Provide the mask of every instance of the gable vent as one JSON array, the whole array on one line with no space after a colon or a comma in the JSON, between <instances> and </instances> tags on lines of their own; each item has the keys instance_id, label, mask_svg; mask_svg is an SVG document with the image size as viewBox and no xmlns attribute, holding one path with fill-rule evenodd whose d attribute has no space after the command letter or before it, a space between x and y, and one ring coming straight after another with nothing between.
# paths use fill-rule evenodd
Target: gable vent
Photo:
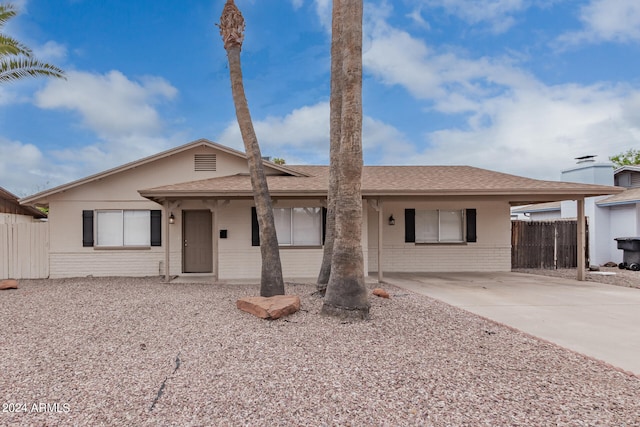
<instances>
[{"instance_id":1,"label":"gable vent","mask_svg":"<svg viewBox=\"0 0 640 427\"><path fill-rule=\"evenodd\" d=\"M194 159L194 167L195 171L216 171L216 154L195 154Z\"/></svg>"}]
</instances>

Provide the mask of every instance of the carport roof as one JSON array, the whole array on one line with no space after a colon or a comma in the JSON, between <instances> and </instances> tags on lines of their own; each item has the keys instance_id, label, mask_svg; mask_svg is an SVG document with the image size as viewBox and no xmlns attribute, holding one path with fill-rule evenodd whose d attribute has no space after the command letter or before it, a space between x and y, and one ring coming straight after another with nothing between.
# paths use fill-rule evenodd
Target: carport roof
<instances>
[{"instance_id":1,"label":"carport roof","mask_svg":"<svg viewBox=\"0 0 640 427\"><path fill-rule=\"evenodd\" d=\"M365 166L363 170L362 191L363 197L399 197L444 198L495 197L508 200L515 205L562 200L577 199L585 197L616 194L622 192L623 188L617 187L532 179L468 166ZM190 198L239 198L252 197L251 183L247 173L229 176L181 183L140 190L142 196L160 202L167 199ZM328 184L329 166L293 166L287 165L288 169L298 172L299 176L285 175L271 175L267 177L271 197L326 197Z\"/></svg>"}]
</instances>

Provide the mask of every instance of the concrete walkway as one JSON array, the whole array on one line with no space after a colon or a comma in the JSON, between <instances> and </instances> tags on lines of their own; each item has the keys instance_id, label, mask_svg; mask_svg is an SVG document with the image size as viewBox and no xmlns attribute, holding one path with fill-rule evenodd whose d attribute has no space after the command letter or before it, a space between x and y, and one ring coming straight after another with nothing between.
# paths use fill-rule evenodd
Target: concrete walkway
<instances>
[{"instance_id":1,"label":"concrete walkway","mask_svg":"<svg viewBox=\"0 0 640 427\"><path fill-rule=\"evenodd\" d=\"M425 295L507 325L586 355L590 356L640 376L640 290L610 285L518 273L436 273L430 274L386 273L385 282Z\"/></svg>"}]
</instances>

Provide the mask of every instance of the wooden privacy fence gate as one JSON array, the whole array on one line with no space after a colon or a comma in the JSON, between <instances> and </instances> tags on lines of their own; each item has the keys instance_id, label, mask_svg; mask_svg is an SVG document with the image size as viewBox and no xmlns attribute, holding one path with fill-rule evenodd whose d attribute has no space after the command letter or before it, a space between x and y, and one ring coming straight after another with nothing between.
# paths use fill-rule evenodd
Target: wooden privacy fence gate
<instances>
[{"instance_id":1,"label":"wooden privacy fence gate","mask_svg":"<svg viewBox=\"0 0 640 427\"><path fill-rule=\"evenodd\" d=\"M577 220L539 221L518 221L512 221L512 268L537 268L544 269L577 268ZM586 254L586 261L588 266L589 262L587 243ZM588 223L587 232L586 242L588 242Z\"/></svg>"},{"instance_id":2,"label":"wooden privacy fence gate","mask_svg":"<svg viewBox=\"0 0 640 427\"><path fill-rule=\"evenodd\" d=\"M49 277L49 226L47 222L36 222L32 223L20 223L0 224L0 279L14 278L13 279L45 278Z\"/></svg>"}]
</instances>

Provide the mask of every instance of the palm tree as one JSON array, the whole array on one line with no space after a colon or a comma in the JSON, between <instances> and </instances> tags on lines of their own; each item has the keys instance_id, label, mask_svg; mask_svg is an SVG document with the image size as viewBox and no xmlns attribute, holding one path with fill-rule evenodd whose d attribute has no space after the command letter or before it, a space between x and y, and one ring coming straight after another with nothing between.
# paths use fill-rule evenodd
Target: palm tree
<instances>
[{"instance_id":1,"label":"palm tree","mask_svg":"<svg viewBox=\"0 0 640 427\"><path fill-rule=\"evenodd\" d=\"M244 35L245 21L233 0L227 0L220 19L219 27L228 59L233 98L236 111L236 115L245 147L256 208L259 230L262 261L260 295L266 297L284 294L284 285L273 211L261 154L244 91L240 55Z\"/></svg>"},{"instance_id":2,"label":"palm tree","mask_svg":"<svg viewBox=\"0 0 640 427\"><path fill-rule=\"evenodd\" d=\"M346 318L368 318L369 305L364 278L364 264L362 248L362 200L361 185L363 161L362 150L362 22L363 0L348 0L340 2L334 2L333 7L340 7L338 34L332 34L332 38L338 37L341 41L341 93L340 160L338 165L331 164L338 176L335 218L335 232L330 275L321 312L328 315Z\"/></svg>"},{"instance_id":3,"label":"palm tree","mask_svg":"<svg viewBox=\"0 0 640 427\"><path fill-rule=\"evenodd\" d=\"M2 29L9 20L18 14L14 6L10 4L0 4L0 83L4 83L29 77L36 77L40 76L51 77L64 78L64 72L55 66L47 63L42 62L33 57L33 51L19 41L2 33Z\"/></svg>"},{"instance_id":4,"label":"palm tree","mask_svg":"<svg viewBox=\"0 0 640 427\"><path fill-rule=\"evenodd\" d=\"M342 55L339 34L341 22L341 0L334 0L332 12L332 33L331 56L330 123L330 164L329 183L327 201L327 212L325 230L325 238L322 263L317 281L317 289L321 294L325 294L331 271L331 263L335 234L335 217L336 199L338 188L338 173L340 153L342 86L342 76L341 72L342 66Z\"/></svg>"}]
</instances>

